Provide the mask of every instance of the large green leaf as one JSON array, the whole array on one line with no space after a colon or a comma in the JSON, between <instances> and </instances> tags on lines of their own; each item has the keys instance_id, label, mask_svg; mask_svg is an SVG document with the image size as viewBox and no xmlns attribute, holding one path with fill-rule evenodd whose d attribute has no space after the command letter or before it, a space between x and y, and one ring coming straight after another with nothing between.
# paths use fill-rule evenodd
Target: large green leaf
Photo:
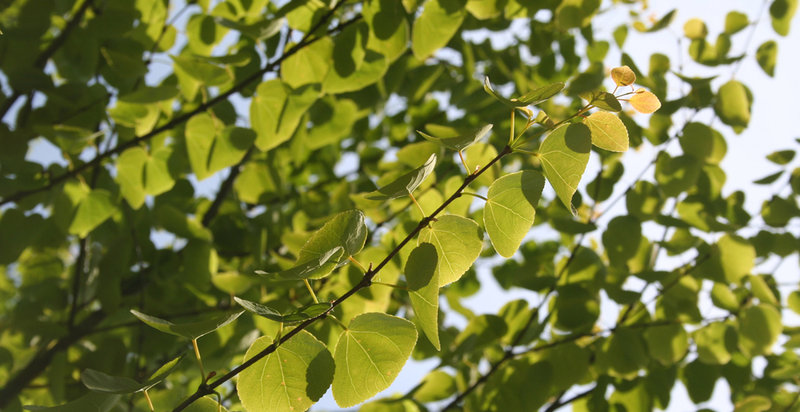
<instances>
[{"instance_id":1,"label":"large green leaf","mask_svg":"<svg viewBox=\"0 0 800 412\"><path fill-rule=\"evenodd\" d=\"M77 235L82 238L87 236L91 231L113 215L117 210L111 195L107 190L101 189L93 189L80 202L69 226L69 233Z\"/></svg>"},{"instance_id":2,"label":"large green leaf","mask_svg":"<svg viewBox=\"0 0 800 412\"><path fill-rule=\"evenodd\" d=\"M689 346L688 334L681 324L672 324L670 325L656 326L647 328L644 333L644 337L650 355L664 365L668 366L674 364L684 357L688 350Z\"/></svg>"},{"instance_id":3,"label":"large green leaf","mask_svg":"<svg viewBox=\"0 0 800 412\"><path fill-rule=\"evenodd\" d=\"M751 357L764 354L768 354L772 352L771 348L781 334L783 327L780 313L774 306L764 303L747 308L740 316L739 333L739 344L744 353Z\"/></svg>"},{"instance_id":4,"label":"large green leaf","mask_svg":"<svg viewBox=\"0 0 800 412\"><path fill-rule=\"evenodd\" d=\"M133 147L123 152L117 160L117 179L122 195L132 208L137 209L143 205L146 195L158 195L172 188L175 182L169 170L168 162L173 150L169 148L156 148L149 155L143 147Z\"/></svg>"},{"instance_id":5,"label":"large green leaf","mask_svg":"<svg viewBox=\"0 0 800 412\"><path fill-rule=\"evenodd\" d=\"M798 7L798 0L774 0L769 9L772 20L772 26L775 32L783 36L788 35L792 19Z\"/></svg>"},{"instance_id":6,"label":"large green leaf","mask_svg":"<svg viewBox=\"0 0 800 412\"><path fill-rule=\"evenodd\" d=\"M214 145L215 139L222 127L220 122L207 113L202 113L193 117L187 122L185 131L186 145L190 165L198 180L202 180L208 177L213 173L210 169L209 164L209 158L211 150Z\"/></svg>"},{"instance_id":7,"label":"large green leaf","mask_svg":"<svg viewBox=\"0 0 800 412\"><path fill-rule=\"evenodd\" d=\"M715 245L713 245L710 254L704 262L698 267L697 272L702 275L719 282L730 283L738 283L742 278L750 273L755 264L756 252L754 247L744 239L738 236L726 234L719 239Z\"/></svg>"},{"instance_id":8,"label":"large green leaf","mask_svg":"<svg viewBox=\"0 0 800 412\"><path fill-rule=\"evenodd\" d=\"M645 346L640 334L636 330L629 328L617 328L612 335L603 342L598 358L597 363L603 368L608 370L609 375L625 379L632 379L636 377L640 369L646 366L649 360Z\"/></svg>"},{"instance_id":9,"label":"large green leaf","mask_svg":"<svg viewBox=\"0 0 800 412\"><path fill-rule=\"evenodd\" d=\"M721 86L718 92L715 107L715 111L721 120L726 124L732 127L737 134L743 131L748 125L750 120L752 99L752 95L745 85L738 81L731 80Z\"/></svg>"},{"instance_id":10,"label":"large green leaf","mask_svg":"<svg viewBox=\"0 0 800 412\"><path fill-rule=\"evenodd\" d=\"M353 406L368 399L390 386L408 359L417 339L417 332L413 324L407 320L382 313L365 313L353 319L347 328L339 337L334 356L336 367L332 388L334 398L339 406L345 408Z\"/></svg>"},{"instance_id":11,"label":"large green leaf","mask_svg":"<svg viewBox=\"0 0 800 412\"><path fill-rule=\"evenodd\" d=\"M435 246L439 260L438 265L439 283L442 287L457 280L469 269L480 254L483 244L483 235L477 223L470 219L453 215L446 215L439 218L429 226L420 231L417 244L430 243Z\"/></svg>"},{"instance_id":12,"label":"large green leaf","mask_svg":"<svg viewBox=\"0 0 800 412\"><path fill-rule=\"evenodd\" d=\"M251 312L268 319L287 324L293 324L300 323L311 318L318 316L327 311L331 308L331 303L327 302L314 303L297 309L286 314L283 314L279 311L262 304L235 297L234 300L245 309Z\"/></svg>"},{"instance_id":13,"label":"large green leaf","mask_svg":"<svg viewBox=\"0 0 800 412\"><path fill-rule=\"evenodd\" d=\"M628 133L627 129L618 116L608 112L602 111L598 111L585 118L584 122L590 129L592 143L599 148L615 152L623 152L627 151L629 144Z\"/></svg>"},{"instance_id":14,"label":"large green leaf","mask_svg":"<svg viewBox=\"0 0 800 412\"><path fill-rule=\"evenodd\" d=\"M327 76L331 66L331 61L333 50L333 43L329 37L324 37L305 47L301 48L294 54L288 57L281 66L281 79L288 85L293 88L297 88L309 84L321 84Z\"/></svg>"},{"instance_id":15,"label":"large green leaf","mask_svg":"<svg viewBox=\"0 0 800 412\"><path fill-rule=\"evenodd\" d=\"M452 150L460 151L470 146L474 143L482 139L490 132L493 126L492 124L488 124L462 135L451 137L435 137L422 132L418 130L417 133L427 140L438 143Z\"/></svg>"},{"instance_id":16,"label":"large green leaf","mask_svg":"<svg viewBox=\"0 0 800 412\"><path fill-rule=\"evenodd\" d=\"M696 346L699 361L708 364L718 364L722 365L728 363L731 358L731 349L728 341L735 341L735 333L733 329L730 325L720 322L715 322L709 324L704 327L693 332L693 339Z\"/></svg>"},{"instance_id":17,"label":"large green leaf","mask_svg":"<svg viewBox=\"0 0 800 412\"><path fill-rule=\"evenodd\" d=\"M253 97L250 109L250 117L253 129L257 135L255 144L261 151L266 151L276 147L291 137L306 112L317 99L319 95L319 89L313 85L306 85L294 90L277 79L272 79L260 84L256 90L257 95Z\"/></svg>"},{"instance_id":18,"label":"large green leaf","mask_svg":"<svg viewBox=\"0 0 800 412\"><path fill-rule=\"evenodd\" d=\"M338 214L328 221L308 239L299 252L297 260L298 265L316 261L321 267L312 274L304 272L302 278L324 276L331 272L337 264L357 254L363 247L366 241L367 233L364 214L359 210L349 210ZM337 248L341 248L343 253L331 261L330 253ZM324 259L325 255L330 257Z\"/></svg>"},{"instance_id":19,"label":"large green leaf","mask_svg":"<svg viewBox=\"0 0 800 412\"><path fill-rule=\"evenodd\" d=\"M567 124L561 126L549 134L540 147L539 153L544 175L553 187L564 205L575 214L571 201L589 160L591 144L591 133L589 128L582 124Z\"/></svg>"},{"instance_id":20,"label":"large green leaf","mask_svg":"<svg viewBox=\"0 0 800 412\"><path fill-rule=\"evenodd\" d=\"M483 216L485 229L496 251L504 257L511 257L516 251L533 224L535 216L535 208L540 198L544 185L544 179L540 173L526 170L503 176L495 181L489 188Z\"/></svg>"},{"instance_id":21,"label":"large green leaf","mask_svg":"<svg viewBox=\"0 0 800 412\"><path fill-rule=\"evenodd\" d=\"M207 161L208 168L208 172L212 173L234 165L242 159L255 140L256 134L250 129L240 127L230 126L225 128L217 135Z\"/></svg>"},{"instance_id":22,"label":"large green leaf","mask_svg":"<svg viewBox=\"0 0 800 412\"><path fill-rule=\"evenodd\" d=\"M208 316L198 320L185 322L178 324L159 318L142 313L132 309L129 311L136 317L149 326L166 333L191 339L196 339L227 325L237 319L244 311L224 313Z\"/></svg>"},{"instance_id":23,"label":"large green leaf","mask_svg":"<svg viewBox=\"0 0 800 412\"><path fill-rule=\"evenodd\" d=\"M440 351L438 314L439 310L439 293L438 258L436 248L429 243L422 243L411 252L406 262L405 273L411 303L414 310L416 323L436 349Z\"/></svg>"},{"instance_id":24,"label":"large green leaf","mask_svg":"<svg viewBox=\"0 0 800 412\"><path fill-rule=\"evenodd\" d=\"M125 377L112 376L96 370L90 369L84 370L81 374L81 380L84 385L92 391L116 394L122 394L133 393L149 389L161 382L171 373L176 369L184 355L180 355L162 366L147 380L142 384L132 379Z\"/></svg>"},{"instance_id":25,"label":"large green leaf","mask_svg":"<svg viewBox=\"0 0 800 412\"><path fill-rule=\"evenodd\" d=\"M412 50L416 58L420 60L426 59L439 49L445 46L458 30L466 14L466 0L427 0L424 5L422 13L415 20L412 27Z\"/></svg>"},{"instance_id":26,"label":"large green leaf","mask_svg":"<svg viewBox=\"0 0 800 412\"><path fill-rule=\"evenodd\" d=\"M433 171L436 164L437 158L436 154L431 154L425 163L419 167L401 176L390 183L382 187L371 193L366 195L366 198L372 200L387 200L410 195Z\"/></svg>"},{"instance_id":27,"label":"large green leaf","mask_svg":"<svg viewBox=\"0 0 800 412\"><path fill-rule=\"evenodd\" d=\"M408 48L410 31L409 21L401 3L395 0L374 0L364 4L362 11L365 20L370 29L370 35L367 42L367 48L385 55L390 62L395 61Z\"/></svg>"},{"instance_id":28,"label":"large green leaf","mask_svg":"<svg viewBox=\"0 0 800 412\"><path fill-rule=\"evenodd\" d=\"M599 317L600 311L600 304L599 297L581 285L577 284L568 284L558 287L558 295L551 306L552 320L554 326L560 330L569 331L573 331L590 330Z\"/></svg>"},{"instance_id":29,"label":"large green leaf","mask_svg":"<svg viewBox=\"0 0 800 412\"><path fill-rule=\"evenodd\" d=\"M330 353L322 342L306 331L302 331L277 347L275 351L256 362L240 374L237 384L237 393L245 410L268 412L291 411L304 411L321 398L332 382L334 374L334 363ZM273 343L272 339L265 336L254 341L248 349L244 357L245 361L263 350Z\"/></svg>"}]
</instances>

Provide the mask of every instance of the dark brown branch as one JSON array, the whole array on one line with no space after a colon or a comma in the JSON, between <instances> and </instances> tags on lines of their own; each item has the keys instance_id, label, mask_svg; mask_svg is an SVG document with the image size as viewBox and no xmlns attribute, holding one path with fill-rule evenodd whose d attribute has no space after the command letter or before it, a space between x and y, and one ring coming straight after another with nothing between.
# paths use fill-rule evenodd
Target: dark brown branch
<instances>
[{"instance_id":1,"label":"dark brown branch","mask_svg":"<svg viewBox=\"0 0 800 412\"><path fill-rule=\"evenodd\" d=\"M224 199L230 192L236 179L240 173L244 164L248 161L254 151L252 146L237 164L229 168L229 172L227 177L220 187L212 203L202 218L202 225L208 227L213 219L218 213Z\"/></svg>"},{"instance_id":2,"label":"dark brown branch","mask_svg":"<svg viewBox=\"0 0 800 412\"><path fill-rule=\"evenodd\" d=\"M68 317L67 324L68 331L72 329L74 325L75 319L79 306L79 298L81 286L83 279L84 269L86 257L87 245L87 237L82 237L79 242L79 252L74 265L72 284L72 300Z\"/></svg>"},{"instance_id":3,"label":"dark brown branch","mask_svg":"<svg viewBox=\"0 0 800 412\"><path fill-rule=\"evenodd\" d=\"M213 393L214 389L228 381L255 363L272 353L282 344L317 321L326 317L332 312L334 308L352 296L360 290L368 287L372 284L372 280L397 254L411 240L451 203L462 195L463 190L473 181L503 157L511 152L511 148L506 146L498 155L477 172L467 176L461 186L430 215L423 218L419 223L378 265L370 269L365 273L360 282L340 297L332 302L331 307L323 313L307 320L300 324L278 340L226 374L209 384L201 384L195 392L175 408L172 412L177 412L183 410L199 398Z\"/></svg>"}]
</instances>

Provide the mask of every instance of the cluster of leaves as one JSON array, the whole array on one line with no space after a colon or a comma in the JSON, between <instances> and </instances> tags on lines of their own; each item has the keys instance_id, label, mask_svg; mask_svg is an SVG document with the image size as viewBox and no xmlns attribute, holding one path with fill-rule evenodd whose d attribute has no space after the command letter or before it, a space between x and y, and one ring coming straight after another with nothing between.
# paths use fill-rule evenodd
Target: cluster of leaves
<instances>
[{"instance_id":1,"label":"cluster of leaves","mask_svg":"<svg viewBox=\"0 0 800 412\"><path fill-rule=\"evenodd\" d=\"M782 324L784 310L800 311L800 292L783 293L772 273L756 273L758 262L796 255L799 240L786 226L799 213L800 169L788 172L795 151L779 151L768 158L782 169L757 182L778 189L759 212L765 226L755 235L743 192L724 192L726 138L708 124L677 119L710 113L738 134L749 125L753 94L741 81L693 77L662 54L652 54L646 75L626 52L608 76L605 61L613 43L595 38L591 21L600 10L600 0L444 0L292 1L244 0L173 2L166 0L10 0L0 20L0 66L4 91L0 98L0 297L0 406L16 412L24 405L57 405L50 410L220 410L223 406L258 411L306 410L330 390L342 408L365 402L390 386L409 359L438 358L440 365L407 394L365 403L364 411L441 409L526 410L572 404L575 410L647 410L668 405L675 382L683 382L693 403L708 400L721 377L731 389L731 400L742 410L798 409L799 330ZM759 23L742 12L730 12L714 46L701 19L686 20L687 54L698 64L733 71L747 55L729 56L733 37ZM511 300L496 314L475 314L461 302L481 288L474 266L496 255L511 259L489 266L500 286L535 291L539 303ZM621 185L627 149L653 147L654 178ZM676 11L650 23L637 21L614 30L614 45L623 52L629 26L646 36L670 26ZM768 11L776 34L787 35L797 1L773 0ZM768 75L774 74L778 43L767 41L752 55ZM469 34L478 29L514 36L514 43L500 49ZM55 162L26 156L37 144L58 148ZM598 326L604 304L620 311L611 328ZM467 320L461 329L446 321L440 300ZM557 237L530 237L532 226L547 228ZM600 167L587 185L585 173L592 157ZM638 4L614 2L639 19ZM511 30L521 20L530 30L525 36ZM713 311L700 311L701 299L711 300ZM624 198L627 214L611 208ZM668 84L686 86L677 97ZM754 362L767 364L755 374Z\"/></svg>"}]
</instances>

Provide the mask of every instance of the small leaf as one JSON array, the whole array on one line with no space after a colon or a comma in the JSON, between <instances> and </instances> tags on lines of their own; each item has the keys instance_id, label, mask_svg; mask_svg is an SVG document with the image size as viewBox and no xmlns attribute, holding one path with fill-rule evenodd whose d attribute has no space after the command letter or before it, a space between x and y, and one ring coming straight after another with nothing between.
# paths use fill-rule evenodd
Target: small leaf
<instances>
[{"instance_id":1,"label":"small leaf","mask_svg":"<svg viewBox=\"0 0 800 412\"><path fill-rule=\"evenodd\" d=\"M285 315L274 309L256 302L249 301L235 296L234 300L240 305L247 310L258 315L274 321L289 324L296 324L323 314L331 308L331 302L323 302L307 305L297 309Z\"/></svg>"},{"instance_id":2,"label":"small leaf","mask_svg":"<svg viewBox=\"0 0 800 412\"><path fill-rule=\"evenodd\" d=\"M739 335L739 343L745 354L751 357L771 353L771 348L781 334L783 327L781 320L781 314L774 306L764 303L747 308L740 316Z\"/></svg>"},{"instance_id":3,"label":"small leaf","mask_svg":"<svg viewBox=\"0 0 800 412\"><path fill-rule=\"evenodd\" d=\"M539 157L541 161L544 175L553 187L564 205L574 214L575 210L572 206L571 201L580 180L584 172L589 159L591 144L591 133L589 128L582 124L567 124L561 126L549 134L540 147Z\"/></svg>"},{"instance_id":4,"label":"small leaf","mask_svg":"<svg viewBox=\"0 0 800 412\"><path fill-rule=\"evenodd\" d=\"M791 22L798 6L798 0L774 0L770 6L769 10L772 20L772 26L775 32L783 36L787 36L790 28Z\"/></svg>"},{"instance_id":5,"label":"small leaf","mask_svg":"<svg viewBox=\"0 0 800 412\"><path fill-rule=\"evenodd\" d=\"M438 265L439 282L441 287L457 280L469 269L480 254L483 244L483 236L477 223L470 219L453 215L445 215L434 222L428 227L421 230L418 237L418 244L430 243L435 246L439 260Z\"/></svg>"},{"instance_id":6,"label":"small leaf","mask_svg":"<svg viewBox=\"0 0 800 412\"><path fill-rule=\"evenodd\" d=\"M334 362L326 346L307 331L300 331L299 333L276 348L273 352L256 362L240 374L237 384L237 392L244 408L251 411L305 411L323 396L332 382L334 374ZM273 339L265 336L254 341L248 349L244 357L246 361L273 344Z\"/></svg>"},{"instance_id":7,"label":"small leaf","mask_svg":"<svg viewBox=\"0 0 800 412\"><path fill-rule=\"evenodd\" d=\"M614 112L618 112L622 110L622 107L617 97L610 93L606 92L593 92L591 93L582 94L581 97L588 101L593 106L603 110Z\"/></svg>"},{"instance_id":8,"label":"small leaf","mask_svg":"<svg viewBox=\"0 0 800 412\"><path fill-rule=\"evenodd\" d=\"M585 118L584 123L590 128L592 144L602 149L617 152L624 152L628 150L629 144L629 138L627 129L618 116L608 112L598 111Z\"/></svg>"},{"instance_id":9,"label":"small leaf","mask_svg":"<svg viewBox=\"0 0 800 412\"><path fill-rule=\"evenodd\" d=\"M328 274L340 263L357 254L363 247L366 241L367 231L364 214L359 210L349 210L336 215L312 235L299 252L297 262L308 262L316 260L318 262L325 260L318 272L313 274L303 273L303 277L320 277ZM326 256L333 250L340 246L344 252L339 256L335 251L334 255Z\"/></svg>"},{"instance_id":10,"label":"small leaf","mask_svg":"<svg viewBox=\"0 0 800 412\"><path fill-rule=\"evenodd\" d=\"M391 385L408 359L417 339L417 332L413 324L407 320L382 313L365 313L354 318L339 337L334 356L336 366L333 380L332 391L337 404L343 408L351 407L370 398Z\"/></svg>"},{"instance_id":11,"label":"small leaf","mask_svg":"<svg viewBox=\"0 0 800 412\"><path fill-rule=\"evenodd\" d=\"M149 389L161 382L176 369L183 356L182 354L162 366L145 382L141 383L129 378L112 376L96 370L90 369L84 370L81 374L81 381L87 388L93 391L115 394L123 394L134 393Z\"/></svg>"},{"instance_id":12,"label":"small leaf","mask_svg":"<svg viewBox=\"0 0 800 412\"><path fill-rule=\"evenodd\" d=\"M145 314L132 309L129 311L146 324L160 331L177 336L184 337L191 340L196 339L227 325L237 319L244 311L228 313L224 313L206 317L200 320L176 324L169 321Z\"/></svg>"},{"instance_id":13,"label":"small leaf","mask_svg":"<svg viewBox=\"0 0 800 412\"><path fill-rule=\"evenodd\" d=\"M692 18L685 23L683 28L685 36L690 39L694 40L698 40L703 39L707 36L708 30L705 23L701 20L697 18Z\"/></svg>"},{"instance_id":14,"label":"small leaf","mask_svg":"<svg viewBox=\"0 0 800 412\"><path fill-rule=\"evenodd\" d=\"M475 129L468 133L459 136L451 137L435 137L422 132L418 130L417 133L427 140L438 143L452 150L460 151L479 141L489 133L494 125L489 124L476 129Z\"/></svg>"},{"instance_id":15,"label":"small leaf","mask_svg":"<svg viewBox=\"0 0 800 412\"><path fill-rule=\"evenodd\" d=\"M652 93L644 89L639 88L629 100L633 108L639 112L647 114L655 112L661 107L661 103L657 97Z\"/></svg>"},{"instance_id":16,"label":"small leaf","mask_svg":"<svg viewBox=\"0 0 800 412\"><path fill-rule=\"evenodd\" d=\"M387 200L410 195L433 171L437 160L436 154L431 154L427 161L421 166L407 173L388 184L365 196L368 200Z\"/></svg>"},{"instance_id":17,"label":"small leaf","mask_svg":"<svg viewBox=\"0 0 800 412\"><path fill-rule=\"evenodd\" d=\"M740 133L749 123L751 112L752 97L745 85L738 81L734 80L730 80L719 88L715 106L715 111L722 121L733 128L735 132Z\"/></svg>"},{"instance_id":18,"label":"small leaf","mask_svg":"<svg viewBox=\"0 0 800 412\"><path fill-rule=\"evenodd\" d=\"M436 248L431 243L423 243L411 251L407 260L404 273L407 281L411 303L414 310L416 323L436 349L440 350L438 317L439 307L439 291L438 258Z\"/></svg>"},{"instance_id":19,"label":"small leaf","mask_svg":"<svg viewBox=\"0 0 800 412\"><path fill-rule=\"evenodd\" d=\"M777 57L777 44L774 40L769 40L760 45L756 52L756 59L759 65L769 77L774 77L775 68Z\"/></svg>"},{"instance_id":20,"label":"small leaf","mask_svg":"<svg viewBox=\"0 0 800 412\"><path fill-rule=\"evenodd\" d=\"M311 257L306 261L283 271L272 273L261 271L256 271L256 274L267 276L275 275L278 280L299 280L319 277L326 275L332 271L338 263L344 257L344 249L340 246L338 246L316 257Z\"/></svg>"},{"instance_id":21,"label":"small leaf","mask_svg":"<svg viewBox=\"0 0 800 412\"><path fill-rule=\"evenodd\" d=\"M730 11L726 16L725 20L724 31L726 34L731 35L736 33L744 29L749 25L749 21L747 15L743 13L736 11Z\"/></svg>"},{"instance_id":22,"label":"small leaf","mask_svg":"<svg viewBox=\"0 0 800 412\"><path fill-rule=\"evenodd\" d=\"M506 175L498 179L490 186L483 215L484 226L495 249L501 255L508 258L516 252L525 236L533 224L535 216L535 208L540 198L544 184L544 179L540 173L526 170Z\"/></svg>"},{"instance_id":23,"label":"small leaf","mask_svg":"<svg viewBox=\"0 0 800 412\"><path fill-rule=\"evenodd\" d=\"M455 394L457 388L455 378L443 370L438 369L430 372L422 379L419 386L413 393L413 398L418 401L423 403L434 402L446 399Z\"/></svg>"},{"instance_id":24,"label":"small leaf","mask_svg":"<svg viewBox=\"0 0 800 412\"><path fill-rule=\"evenodd\" d=\"M643 334L650 354L654 358L664 365L669 366L681 360L687 352L689 347L688 335L682 325L678 324L673 324L669 325L657 326L647 328Z\"/></svg>"},{"instance_id":25,"label":"small leaf","mask_svg":"<svg viewBox=\"0 0 800 412\"><path fill-rule=\"evenodd\" d=\"M613 80L617 86L627 86L631 85L636 82L636 77L635 73L631 70L629 66L625 65L620 67L617 67L611 70L611 76Z\"/></svg>"},{"instance_id":26,"label":"small leaf","mask_svg":"<svg viewBox=\"0 0 800 412\"><path fill-rule=\"evenodd\" d=\"M518 98L513 98L509 100L515 104L521 103L526 106L529 105L536 105L548 100L560 92L566 85L562 82L558 82L536 88Z\"/></svg>"},{"instance_id":27,"label":"small leaf","mask_svg":"<svg viewBox=\"0 0 800 412\"><path fill-rule=\"evenodd\" d=\"M74 216L69 226L69 233L77 235L82 238L87 236L90 232L114 214L116 207L111 195L107 190L101 189L93 189L80 202Z\"/></svg>"},{"instance_id":28,"label":"small leaf","mask_svg":"<svg viewBox=\"0 0 800 412\"><path fill-rule=\"evenodd\" d=\"M209 397L203 397L195 401L183 410L186 412L228 412L228 409L221 405L220 405L218 401Z\"/></svg>"},{"instance_id":29,"label":"small leaf","mask_svg":"<svg viewBox=\"0 0 800 412\"><path fill-rule=\"evenodd\" d=\"M411 48L415 57L419 60L423 61L439 49L445 46L459 29L467 13L465 8L466 0L429 0L424 3L422 13L414 21L412 28Z\"/></svg>"}]
</instances>

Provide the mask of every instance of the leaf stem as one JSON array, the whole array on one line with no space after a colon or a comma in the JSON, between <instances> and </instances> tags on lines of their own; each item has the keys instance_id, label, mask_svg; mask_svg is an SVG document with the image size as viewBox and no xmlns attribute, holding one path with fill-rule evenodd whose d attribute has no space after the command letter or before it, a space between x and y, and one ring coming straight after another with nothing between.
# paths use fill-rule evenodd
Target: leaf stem
<instances>
[{"instance_id":1,"label":"leaf stem","mask_svg":"<svg viewBox=\"0 0 800 412\"><path fill-rule=\"evenodd\" d=\"M510 125L510 129L509 140L508 145L511 146L514 140L515 130L515 109L512 109L511 112Z\"/></svg>"},{"instance_id":2,"label":"leaf stem","mask_svg":"<svg viewBox=\"0 0 800 412\"><path fill-rule=\"evenodd\" d=\"M467 195L479 198L485 201L488 201L488 198L476 193L463 191L462 194L463 195Z\"/></svg>"},{"instance_id":3,"label":"leaf stem","mask_svg":"<svg viewBox=\"0 0 800 412\"><path fill-rule=\"evenodd\" d=\"M332 314L330 314L327 316L331 319L339 326L344 330L348 330L348 327L342 322Z\"/></svg>"},{"instance_id":4,"label":"leaf stem","mask_svg":"<svg viewBox=\"0 0 800 412\"><path fill-rule=\"evenodd\" d=\"M148 393L148 391L146 388L143 392L143 394L148 404L150 411L155 411L152 401Z\"/></svg>"},{"instance_id":5,"label":"leaf stem","mask_svg":"<svg viewBox=\"0 0 800 412\"><path fill-rule=\"evenodd\" d=\"M363 266L360 262L353 257L349 255L348 260L349 260L361 270L365 273L368 272L368 269Z\"/></svg>"},{"instance_id":6,"label":"leaf stem","mask_svg":"<svg viewBox=\"0 0 800 412\"><path fill-rule=\"evenodd\" d=\"M423 219L424 218L427 216L424 210L413 195L412 193L409 193L409 196L414 204L416 205L422 215Z\"/></svg>"},{"instance_id":7,"label":"leaf stem","mask_svg":"<svg viewBox=\"0 0 800 412\"><path fill-rule=\"evenodd\" d=\"M193 339L192 338L192 342L196 359L201 372L202 381L205 383L206 379L206 374L205 374L201 356L197 342L197 338Z\"/></svg>"},{"instance_id":8,"label":"leaf stem","mask_svg":"<svg viewBox=\"0 0 800 412\"><path fill-rule=\"evenodd\" d=\"M315 303L319 303L319 301L315 293L308 280L309 279L303 279L305 285L310 294L311 295L314 302Z\"/></svg>"},{"instance_id":9,"label":"leaf stem","mask_svg":"<svg viewBox=\"0 0 800 412\"><path fill-rule=\"evenodd\" d=\"M462 152L462 150L459 150L458 153L459 156L462 163L462 164L465 168L466 173L469 174L471 173L470 170L469 166L467 164Z\"/></svg>"}]
</instances>

